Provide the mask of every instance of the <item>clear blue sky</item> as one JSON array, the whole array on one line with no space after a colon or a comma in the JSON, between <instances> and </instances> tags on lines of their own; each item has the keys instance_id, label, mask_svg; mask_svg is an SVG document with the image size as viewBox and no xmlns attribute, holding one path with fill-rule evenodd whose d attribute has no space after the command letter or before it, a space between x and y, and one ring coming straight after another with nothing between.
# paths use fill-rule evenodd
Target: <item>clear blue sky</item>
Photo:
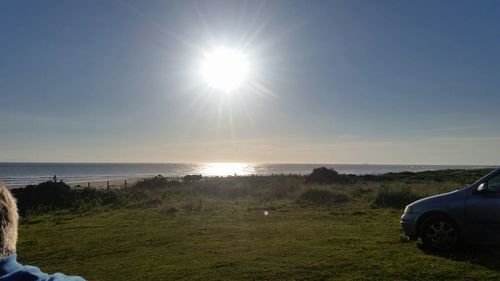
<instances>
[{"instance_id":1,"label":"clear blue sky","mask_svg":"<svg viewBox=\"0 0 500 281\"><path fill-rule=\"evenodd\" d=\"M466 1L204 1L11 1L0 1L0 161L194 162L406 163L435 164L500 164L500 0ZM202 85L196 71L203 51L213 45L229 46L244 50L254 67L251 85L232 95L216 93Z\"/></svg>"}]
</instances>

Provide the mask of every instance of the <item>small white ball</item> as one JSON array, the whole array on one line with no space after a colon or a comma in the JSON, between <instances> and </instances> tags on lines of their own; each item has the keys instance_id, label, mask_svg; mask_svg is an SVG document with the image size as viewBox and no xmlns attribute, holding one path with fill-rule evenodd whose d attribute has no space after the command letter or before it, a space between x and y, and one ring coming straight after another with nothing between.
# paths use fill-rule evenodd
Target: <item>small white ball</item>
<instances>
[{"instance_id":1,"label":"small white ball","mask_svg":"<svg viewBox=\"0 0 500 281\"><path fill-rule=\"evenodd\" d=\"M269 215L269 212L268 211L264 211L264 215L267 216Z\"/></svg>"}]
</instances>

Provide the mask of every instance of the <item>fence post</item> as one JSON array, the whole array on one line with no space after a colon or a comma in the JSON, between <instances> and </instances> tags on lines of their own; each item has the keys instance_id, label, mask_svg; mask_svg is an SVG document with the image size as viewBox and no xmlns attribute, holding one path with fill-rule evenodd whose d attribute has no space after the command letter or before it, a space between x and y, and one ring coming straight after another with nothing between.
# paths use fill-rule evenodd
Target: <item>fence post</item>
<instances>
[{"instance_id":1,"label":"fence post","mask_svg":"<svg viewBox=\"0 0 500 281\"><path fill-rule=\"evenodd\" d=\"M88 182L87 187L88 188L90 188L90 182Z\"/></svg>"},{"instance_id":2,"label":"fence post","mask_svg":"<svg viewBox=\"0 0 500 281\"><path fill-rule=\"evenodd\" d=\"M124 180L124 188L127 188L127 180Z\"/></svg>"},{"instance_id":3,"label":"fence post","mask_svg":"<svg viewBox=\"0 0 500 281\"><path fill-rule=\"evenodd\" d=\"M110 188L109 181L107 181L107 190L109 191Z\"/></svg>"}]
</instances>

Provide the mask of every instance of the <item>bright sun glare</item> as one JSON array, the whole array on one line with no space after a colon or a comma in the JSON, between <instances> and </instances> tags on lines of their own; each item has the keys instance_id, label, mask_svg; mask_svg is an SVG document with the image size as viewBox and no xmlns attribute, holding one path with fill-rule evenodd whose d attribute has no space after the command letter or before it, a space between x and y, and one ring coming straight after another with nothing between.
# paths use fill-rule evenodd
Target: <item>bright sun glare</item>
<instances>
[{"instance_id":1,"label":"bright sun glare","mask_svg":"<svg viewBox=\"0 0 500 281\"><path fill-rule=\"evenodd\" d=\"M235 174L238 175L247 175L256 173L254 166L252 164L244 163L207 163L202 167L200 171L202 175L211 176L226 176Z\"/></svg>"},{"instance_id":2,"label":"bright sun glare","mask_svg":"<svg viewBox=\"0 0 500 281\"><path fill-rule=\"evenodd\" d=\"M223 47L219 47L205 54L201 67L201 73L204 80L210 87L228 93L240 88L247 78L249 71L249 62L244 54L237 50Z\"/></svg>"}]
</instances>

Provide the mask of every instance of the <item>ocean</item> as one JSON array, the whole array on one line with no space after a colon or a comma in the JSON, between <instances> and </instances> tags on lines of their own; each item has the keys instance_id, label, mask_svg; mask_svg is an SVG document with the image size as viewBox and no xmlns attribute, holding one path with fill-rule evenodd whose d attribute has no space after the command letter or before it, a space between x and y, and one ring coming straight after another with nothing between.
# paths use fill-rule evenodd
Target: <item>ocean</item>
<instances>
[{"instance_id":1,"label":"ocean","mask_svg":"<svg viewBox=\"0 0 500 281\"><path fill-rule=\"evenodd\" d=\"M448 165L385 165L351 164L264 164L242 163L214 163L192 164L158 163L40 163L0 163L0 179L8 186L21 186L43 182L53 177L54 175L68 183L113 180L120 180L132 178L148 177L158 175L170 177L180 177L190 174L200 174L204 176L254 175L291 174L308 174L315 168L323 166L334 169L339 173L354 174L381 174L391 172L409 171L414 172L430 170L453 169L467 169L482 168L488 166Z\"/></svg>"}]
</instances>

